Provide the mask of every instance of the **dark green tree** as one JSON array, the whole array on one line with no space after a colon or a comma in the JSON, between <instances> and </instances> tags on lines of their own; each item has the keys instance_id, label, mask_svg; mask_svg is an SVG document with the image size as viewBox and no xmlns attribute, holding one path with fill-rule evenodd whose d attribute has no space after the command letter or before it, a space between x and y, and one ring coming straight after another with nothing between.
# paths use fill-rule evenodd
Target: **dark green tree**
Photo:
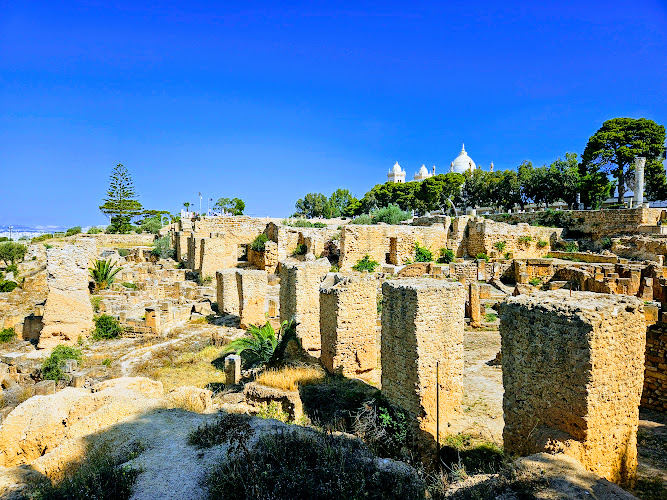
<instances>
[{"instance_id":1,"label":"dark green tree","mask_svg":"<svg viewBox=\"0 0 667 500\"><path fill-rule=\"evenodd\" d=\"M328 201L330 214L330 217L340 217L350 213L349 205L357 202L356 198L351 194L349 190L339 188L333 192ZM353 215L353 208L351 215Z\"/></svg>"},{"instance_id":2,"label":"dark green tree","mask_svg":"<svg viewBox=\"0 0 667 500\"><path fill-rule=\"evenodd\" d=\"M317 217L322 217L327 215L327 211L330 211L329 202L328 198L323 193L307 193L304 198L297 201L295 205L297 216L310 218Z\"/></svg>"},{"instance_id":3,"label":"dark green tree","mask_svg":"<svg viewBox=\"0 0 667 500\"><path fill-rule=\"evenodd\" d=\"M584 151L579 173L583 176L599 171L613 176L617 180L618 203L622 203L624 195L628 187L632 186L632 175L634 171L634 157L645 157L650 168L646 169L646 180L651 196L665 184L665 169L656 168L655 161L661 158L665 150L665 127L645 118L636 119L630 118L615 118L604 122L602 126L589 140Z\"/></svg>"},{"instance_id":4,"label":"dark green tree","mask_svg":"<svg viewBox=\"0 0 667 500\"><path fill-rule=\"evenodd\" d=\"M569 152L565 154L565 160L559 158L552 163L549 168L548 179L548 189L552 192L551 196L556 200L560 199L566 203L571 210L576 201L577 195L581 189L581 180L579 171L578 154Z\"/></svg>"},{"instance_id":5,"label":"dark green tree","mask_svg":"<svg viewBox=\"0 0 667 500\"><path fill-rule=\"evenodd\" d=\"M142 205L138 200L136 195L131 177L127 169L123 165L119 163L112 171L109 182L109 187L107 191L107 197L103 199L104 203L99 208L102 212L110 218L110 225L107 229L107 232L118 232L125 233L130 231L132 219L140 214L142 210Z\"/></svg>"},{"instance_id":6,"label":"dark green tree","mask_svg":"<svg viewBox=\"0 0 667 500\"><path fill-rule=\"evenodd\" d=\"M235 216L239 215L243 215L245 208L245 203L239 198L219 198L214 207L219 209L224 212L230 213Z\"/></svg>"}]
</instances>

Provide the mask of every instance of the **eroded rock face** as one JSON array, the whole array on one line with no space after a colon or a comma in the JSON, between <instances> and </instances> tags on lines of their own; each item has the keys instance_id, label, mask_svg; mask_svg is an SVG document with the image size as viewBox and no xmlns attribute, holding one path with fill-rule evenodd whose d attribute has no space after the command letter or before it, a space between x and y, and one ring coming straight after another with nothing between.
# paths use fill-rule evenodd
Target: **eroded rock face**
<instances>
[{"instance_id":1,"label":"eroded rock face","mask_svg":"<svg viewBox=\"0 0 667 500\"><path fill-rule=\"evenodd\" d=\"M172 390L167 394L166 399L172 406L185 409L193 412L202 413L211 410L213 406L212 399L212 391L192 386L183 386Z\"/></svg>"},{"instance_id":2,"label":"eroded rock face","mask_svg":"<svg viewBox=\"0 0 667 500\"><path fill-rule=\"evenodd\" d=\"M87 337L93 326L93 311L90 301L88 286L89 278L88 266L94 252L94 247L87 243L83 242L76 245L67 245L62 248L52 248L47 250L47 276L48 294L44 312L43 321L44 327L40 335L39 348L50 348L60 344L72 345L76 343L79 337Z\"/></svg>"},{"instance_id":3,"label":"eroded rock face","mask_svg":"<svg viewBox=\"0 0 667 500\"><path fill-rule=\"evenodd\" d=\"M143 389L150 386L144 383L145 379L133 383L132 379L117 379L120 383L115 387L112 381L96 392L68 387L53 395L32 397L13 410L6 418L0 428L0 466L7 467L32 463L39 459L44 462L56 448L69 446L70 441L95 433L130 416L144 413L166 406L164 399L147 396L146 392L158 395L155 386L143 392L131 388L136 387ZM70 446L71 453L61 453L56 461L62 463L78 458L81 446ZM49 470L58 469L57 464L49 463Z\"/></svg>"}]
</instances>

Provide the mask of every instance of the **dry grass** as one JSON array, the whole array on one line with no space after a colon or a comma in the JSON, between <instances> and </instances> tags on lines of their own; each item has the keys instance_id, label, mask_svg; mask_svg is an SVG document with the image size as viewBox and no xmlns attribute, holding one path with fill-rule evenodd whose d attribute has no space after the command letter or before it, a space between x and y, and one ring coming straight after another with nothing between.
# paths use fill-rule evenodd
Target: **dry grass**
<instances>
[{"instance_id":1,"label":"dry grass","mask_svg":"<svg viewBox=\"0 0 667 500\"><path fill-rule=\"evenodd\" d=\"M224 383L225 379L224 373L211 363L222 355L223 347L208 346L197 351L180 353L175 349L165 349L155 354L153 358L140 367L139 371L148 376L163 383L166 392L177 387L190 385L204 388L210 383Z\"/></svg>"},{"instance_id":2,"label":"dry grass","mask_svg":"<svg viewBox=\"0 0 667 500\"><path fill-rule=\"evenodd\" d=\"M318 366L288 366L278 369L272 369L264 371L257 377L256 382L263 385L287 391L297 391L298 387L322 382L325 378L324 370Z\"/></svg>"}]
</instances>

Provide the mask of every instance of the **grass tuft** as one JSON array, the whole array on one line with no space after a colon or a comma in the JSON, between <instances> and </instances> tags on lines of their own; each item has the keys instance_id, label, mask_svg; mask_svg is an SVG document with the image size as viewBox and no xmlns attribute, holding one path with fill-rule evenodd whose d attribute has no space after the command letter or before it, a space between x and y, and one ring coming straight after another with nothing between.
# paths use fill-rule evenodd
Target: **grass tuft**
<instances>
[{"instance_id":1,"label":"grass tuft","mask_svg":"<svg viewBox=\"0 0 667 500\"><path fill-rule=\"evenodd\" d=\"M318 366L287 366L279 369L269 369L264 371L256 378L256 382L262 385L288 391L296 391L299 387L324 381L325 377L324 370Z\"/></svg>"}]
</instances>

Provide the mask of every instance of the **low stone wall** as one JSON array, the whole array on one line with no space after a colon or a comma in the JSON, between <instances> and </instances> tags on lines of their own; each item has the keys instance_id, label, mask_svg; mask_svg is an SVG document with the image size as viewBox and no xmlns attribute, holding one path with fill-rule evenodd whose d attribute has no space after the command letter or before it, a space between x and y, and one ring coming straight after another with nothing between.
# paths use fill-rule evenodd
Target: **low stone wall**
<instances>
[{"instance_id":1,"label":"low stone wall","mask_svg":"<svg viewBox=\"0 0 667 500\"><path fill-rule=\"evenodd\" d=\"M551 251L550 253L551 257L569 260L576 260L588 263L609 263L614 264L618 262L619 260L617 255L606 255L584 252L573 252Z\"/></svg>"},{"instance_id":2,"label":"low stone wall","mask_svg":"<svg viewBox=\"0 0 667 500\"><path fill-rule=\"evenodd\" d=\"M637 209L605 210L559 211L557 217L567 225L569 232L574 231L588 235L594 239L598 239L604 236L612 236L624 234L637 234L642 232L639 226L655 226L662 216L664 209L658 208L638 208ZM504 214L494 214L485 216L493 220L511 223L534 223L544 221L545 212L532 212L530 213Z\"/></svg>"},{"instance_id":3,"label":"low stone wall","mask_svg":"<svg viewBox=\"0 0 667 500\"><path fill-rule=\"evenodd\" d=\"M663 266L667 252L667 236L654 237L646 236L632 236L612 239L611 251L620 257L637 260L648 260L657 262Z\"/></svg>"},{"instance_id":4,"label":"low stone wall","mask_svg":"<svg viewBox=\"0 0 667 500\"><path fill-rule=\"evenodd\" d=\"M658 323L647 328L646 341L646 347L644 381L643 392L641 398L641 406L667 414L667 325L663 323Z\"/></svg>"},{"instance_id":5,"label":"low stone wall","mask_svg":"<svg viewBox=\"0 0 667 500\"><path fill-rule=\"evenodd\" d=\"M639 418L638 410L643 387L645 336L646 330L643 303L635 297L567 291L557 290L538 294L510 297L500 305L504 397L503 404L505 423L503 434L504 448L510 453L525 455L544 451L563 452L577 459L589 470L617 483L633 484L638 460L636 443Z\"/></svg>"},{"instance_id":6,"label":"low stone wall","mask_svg":"<svg viewBox=\"0 0 667 500\"><path fill-rule=\"evenodd\" d=\"M137 234L112 234L100 233L95 235L85 235L85 237L94 237L97 247L117 247L152 246L156 235L147 233Z\"/></svg>"},{"instance_id":7,"label":"low stone wall","mask_svg":"<svg viewBox=\"0 0 667 500\"><path fill-rule=\"evenodd\" d=\"M508 252L515 258L536 258L543 257L550 252L552 247L561 236L564 229L534 226L523 224L512 225L483 218L474 218L469 221L468 226L467 254L474 257L481 253L496 257L501 257ZM504 246L501 251L495 245Z\"/></svg>"}]
</instances>

